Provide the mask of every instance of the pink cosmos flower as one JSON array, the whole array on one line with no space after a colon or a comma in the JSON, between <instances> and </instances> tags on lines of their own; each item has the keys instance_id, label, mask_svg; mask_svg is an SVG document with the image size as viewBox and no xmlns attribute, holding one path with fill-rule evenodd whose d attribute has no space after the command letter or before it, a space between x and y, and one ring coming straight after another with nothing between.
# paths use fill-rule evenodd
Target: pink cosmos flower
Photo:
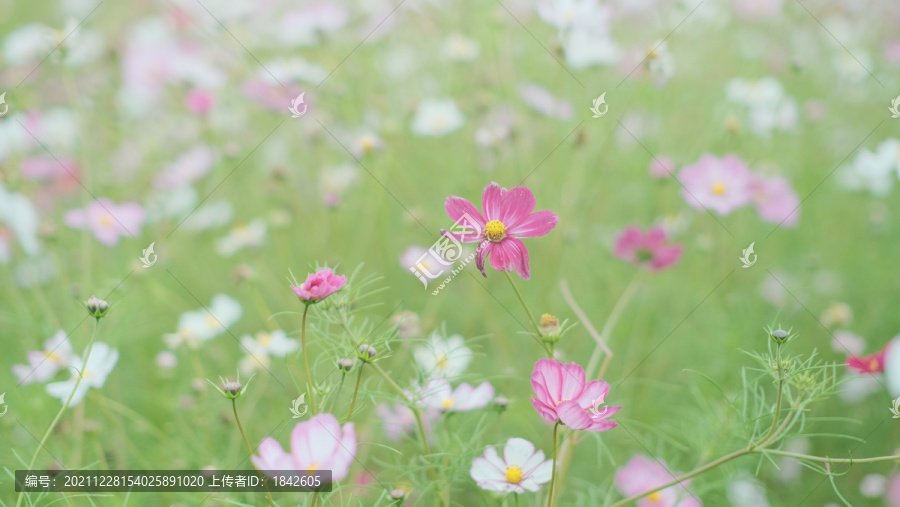
<instances>
[{"instance_id":1,"label":"pink cosmos flower","mask_svg":"<svg viewBox=\"0 0 900 507\"><path fill-rule=\"evenodd\" d=\"M470 474L480 488L484 490L499 491L509 493L523 493L527 491L535 492L541 489L542 485L552 479L552 460L544 460L544 453L540 449L536 452L532 443L524 439L518 438L509 438L504 448L504 458L500 458L495 448L489 446L485 451L483 457L477 457L473 459Z\"/></svg>"},{"instance_id":2,"label":"pink cosmos flower","mask_svg":"<svg viewBox=\"0 0 900 507\"><path fill-rule=\"evenodd\" d=\"M89 229L100 242L108 246L113 246L117 244L121 236L134 236L138 234L145 218L144 209L138 203L125 203L117 205L107 198L99 198L84 208L71 210L65 214L64 221L70 227L77 229Z\"/></svg>"},{"instance_id":3,"label":"pink cosmos flower","mask_svg":"<svg viewBox=\"0 0 900 507\"><path fill-rule=\"evenodd\" d=\"M185 99L185 103L188 110L196 114L202 115L211 110L215 102L215 98L212 92L200 89L191 89L188 93Z\"/></svg>"},{"instance_id":4,"label":"pink cosmos flower","mask_svg":"<svg viewBox=\"0 0 900 507\"><path fill-rule=\"evenodd\" d=\"M900 507L900 472L892 474L888 481L887 490L885 497L888 507Z\"/></svg>"},{"instance_id":5,"label":"pink cosmos flower","mask_svg":"<svg viewBox=\"0 0 900 507\"><path fill-rule=\"evenodd\" d=\"M849 370L864 374L867 373L879 373L884 371L885 367L885 358L887 350L887 346L879 352L866 356L849 356L846 361L847 367Z\"/></svg>"},{"instance_id":6,"label":"pink cosmos flower","mask_svg":"<svg viewBox=\"0 0 900 507\"><path fill-rule=\"evenodd\" d=\"M306 303L310 304L318 302L322 300L341 289L347 282L346 276L340 275L335 275L331 269L323 269L308 275L306 280L299 286L293 286L291 287L297 296Z\"/></svg>"},{"instance_id":7,"label":"pink cosmos flower","mask_svg":"<svg viewBox=\"0 0 900 507\"><path fill-rule=\"evenodd\" d=\"M630 226L623 231L617 238L614 249L615 255L621 259L631 262L637 265L646 265L652 270L659 270L672 265L679 260L683 248L679 245L672 245L666 244L666 234L663 228L659 226L651 227L646 234L636 227Z\"/></svg>"},{"instance_id":8,"label":"pink cosmos flower","mask_svg":"<svg viewBox=\"0 0 900 507\"><path fill-rule=\"evenodd\" d=\"M606 431L617 426L616 421L606 419L618 411L622 407L605 407L600 409L609 390L609 384L604 381L596 379L586 383L584 369L575 363L562 364L554 360L545 358L537 361L532 374L531 383L536 395L532 397L533 406L544 419L550 422L561 422L574 429L582 429L590 431Z\"/></svg>"},{"instance_id":9,"label":"pink cosmos flower","mask_svg":"<svg viewBox=\"0 0 900 507\"><path fill-rule=\"evenodd\" d=\"M405 405L399 403L393 404L381 403L376 408L376 414L382 423L382 427L388 439L395 442L401 440L402 437L407 436L415 437L417 430L417 422L412 409ZM429 442L432 442L432 425L440 416L440 412L432 409L425 409L421 415L424 429Z\"/></svg>"},{"instance_id":10,"label":"pink cosmos flower","mask_svg":"<svg viewBox=\"0 0 900 507\"><path fill-rule=\"evenodd\" d=\"M335 417L329 413L322 413L296 425L291 434L291 452L285 452L280 444L272 438L266 438L259 446L259 456L252 455L251 460L255 467L261 471L298 470L332 470L332 481L342 481L347 475L357 449L357 440L353 423L346 423L342 428Z\"/></svg>"},{"instance_id":11,"label":"pink cosmos flower","mask_svg":"<svg viewBox=\"0 0 900 507\"><path fill-rule=\"evenodd\" d=\"M709 209L721 215L726 215L751 201L751 184L753 180L753 176L744 163L735 155L731 154L720 158L709 154L701 156L697 163L684 167L678 175L678 179L684 186L682 193L688 204L697 209Z\"/></svg>"},{"instance_id":12,"label":"pink cosmos flower","mask_svg":"<svg viewBox=\"0 0 900 507\"><path fill-rule=\"evenodd\" d=\"M516 271L525 281L530 278L528 253L524 243L518 238L542 236L551 231L559 221L558 216L549 210L533 212L536 202L534 195L528 188L519 186L507 191L498 184L493 182L484 188L482 200L483 215L466 199L454 196L448 197L445 203L445 209L449 217L459 226L467 230L460 232L443 231L446 236L461 242L480 242L476 255L476 266L486 278L484 265L487 255L491 254L490 265L499 271Z\"/></svg>"},{"instance_id":13,"label":"pink cosmos flower","mask_svg":"<svg viewBox=\"0 0 900 507\"><path fill-rule=\"evenodd\" d=\"M800 203L799 198L790 185L787 179L780 177L762 177L756 176L750 184L753 200L762 219L768 222L780 223L786 227L793 227L799 218L798 207Z\"/></svg>"},{"instance_id":14,"label":"pink cosmos flower","mask_svg":"<svg viewBox=\"0 0 900 507\"><path fill-rule=\"evenodd\" d=\"M624 466L619 468L615 474L615 486L622 495L628 497L646 492L671 481L678 473L669 471L665 463L642 455L635 455ZM679 484L653 493L637 501L636 506L641 507L702 507L701 502L689 494L685 486L690 481L684 481Z\"/></svg>"}]
</instances>

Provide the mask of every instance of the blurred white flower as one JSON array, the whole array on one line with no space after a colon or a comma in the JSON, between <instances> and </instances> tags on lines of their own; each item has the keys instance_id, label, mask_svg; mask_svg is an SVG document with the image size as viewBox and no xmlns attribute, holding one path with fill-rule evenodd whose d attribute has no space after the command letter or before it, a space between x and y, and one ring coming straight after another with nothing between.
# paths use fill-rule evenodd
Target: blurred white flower
<instances>
[{"instance_id":1,"label":"blurred white flower","mask_svg":"<svg viewBox=\"0 0 900 507\"><path fill-rule=\"evenodd\" d=\"M536 8L539 17L545 22L556 28L562 33L574 28L592 29L605 32L608 28L611 11L609 6L601 6L597 0L542 0Z\"/></svg>"},{"instance_id":2,"label":"blurred white flower","mask_svg":"<svg viewBox=\"0 0 900 507\"><path fill-rule=\"evenodd\" d=\"M608 34L590 29L575 29L568 32L562 41L565 59L567 66L575 70L581 70L595 65L604 66L613 65L622 58L622 49Z\"/></svg>"},{"instance_id":3,"label":"blurred white flower","mask_svg":"<svg viewBox=\"0 0 900 507\"><path fill-rule=\"evenodd\" d=\"M254 356L266 356L283 357L289 353L298 349L299 345L295 339L288 338L284 330L276 330L271 332L262 331L257 333L253 338L249 335L244 335L241 339L241 343L248 352Z\"/></svg>"},{"instance_id":4,"label":"blurred white flower","mask_svg":"<svg viewBox=\"0 0 900 507\"><path fill-rule=\"evenodd\" d=\"M345 26L349 18L349 14L346 8L338 3L323 1L288 12L282 16L277 29L277 36L280 42L288 47L311 46L320 43L320 35L334 32Z\"/></svg>"},{"instance_id":5,"label":"blurred white flower","mask_svg":"<svg viewBox=\"0 0 900 507\"><path fill-rule=\"evenodd\" d=\"M146 217L148 223L157 223L168 218L173 218L180 220L191 214L185 225L195 216L197 212L191 213L196 207L198 200L198 195L196 190L191 186L183 186L174 189L163 191L159 191L151 193L145 207Z\"/></svg>"},{"instance_id":6,"label":"blurred white flower","mask_svg":"<svg viewBox=\"0 0 900 507\"><path fill-rule=\"evenodd\" d=\"M220 239L216 243L216 251L221 255L227 257L231 256L239 250L246 247L254 247L261 246L266 238L267 228L265 220L261 218L253 219L249 224L239 224L233 227L226 236Z\"/></svg>"},{"instance_id":7,"label":"blurred white flower","mask_svg":"<svg viewBox=\"0 0 900 507\"><path fill-rule=\"evenodd\" d=\"M290 58L283 58L271 61L265 63L265 69L258 72L258 77L266 83L273 84L292 82L305 82L316 85L320 83L327 77L328 73L326 69L318 65L313 64L300 57L292 57Z\"/></svg>"},{"instance_id":8,"label":"blurred white flower","mask_svg":"<svg viewBox=\"0 0 900 507\"><path fill-rule=\"evenodd\" d=\"M464 117L452 99L423 99L419 104L411 124L411 131L418 136L430 136L439 137L457 130L464 124Z\"/></svg>"},{"instance_id":9,"label":"blurred white flower","mask_svg":"<svg viewBox=\"0 0 900 507\"><path fill-rule=\"evenodd\" d=\"M490 383L486 381L475 387L463 382L453 390L449 381L443 378L433 378L427 382L420 392L422 406L431 409L446 411L469 411L486 406L492 399L494 395L494 389Z\"/></svg>"},{"instance_id":10,"label":"blurred white flower","mask_svg":"<svg viewBox=\"0 0 900 507\"><path fill-rule=\"evenodd\" d=\"M887 487L887 477L881 474L866 474L860 483L860 491L863 496L867 498L877 498L882 496L885 494Z\"/></svg>"},{"instance_id":11,"label":"blurred white flower","mask_svg":"<svg viewBox=\"0 0 900 507\"><path fill-rule=\"evenodd\" d=\"M18 381L22 385L47 381L54 377L58 371L68 366L71 361L73 353L71 344L64 330L58 330L53 336L45 341L42 351L29 351L27 355L28 365L13 364L12 370Z\"/></svg>"},{"instance_id":12,"label":"blurred white flower","mask_svg":"<svg viewBox=\"0 0 900 507\"><path fill-rule=\"evenodd\" d=\"M177 357L170 351L166 350L157 354L155 361L158 367L162 369L169 369L174 368L177 364Z\"/></svg>"},{"instance_id":13,"label":"blurred white flower","mask_svg":"<svg viewBox=\"0 0 900 507\"><path fill-rule=\"evenodd\" d=\"M884 377L882 374L871 374L869 373L863 374L847 371L841 379L841 390L838 395L844 402L852 404L858 403L873 394L883 389Z\"/></svg>"},{"instance_id":14,"label":"blurred white flower","mask_svg":"<svg viewBox=\"0 0 900 507\"><path fill-rule=\"evenodd\" d=\"M57 276L58 272L56 261L52 258L45 254L29 257L17 264L14 271L14 278L19 286L28 288L37 285L44 285Z\"/></svg>"},{"instance_id":15,"label":"blurred white flower","mask_svg":"<svg viewBox=\"0 0 900 507\"><path fill-rule=\"evenodd\" d=\"M429 378L456 378L466 370L473 356L472 350L466 346L462 335L452 335L445 340L436 330L425 345L417 347L414 352L415 359L421 371Z\"/></svg>"},{"instance_id":16,"label":"blurred white flower","mask_svg":"<svg viewBox=\"0 0 900 507\"><path fill-rule=\"evenodd\" d=\"M17 66L40 61L50 53L56 45L55 32L51 27L38 23L33 23L22 26L11 32L3 40L3 54L7 65Z\"/></svg>"},{"instance_id":17,"label":"blurred white flower","mask_svg":"<svg viewBox=\"0 0 900 507\"><path fill-rule=\"evenodd\" d=\"M893 188L894 183L900 173L900 141L892 138L884 141L879 145L875 152L862 148L858 152L853 162L849 165L842 167L837 174L838 182L844 188L850 190L865 190L878 197L883 197L889 194Z\"/></svg>"},{"instance_id":18,"label":"blurred white flower","mask_svg":"<svg viewBox=\"0 0 900 507\"><path fill-rule=\"evenodd\" d=\"M865 349L866 341L861 337L845 330L839 330L834 332L832 342L832 349L839 353L854 356L862 355Z\"/></svg>"},{"instance_id":19,"label":"blurred white flower","mask_svg":"<svg viewBox=\"0 0 900 507\"><path fill-rule=\"evenodd\" d=\"M769 507L764 486L758 481L748 474L743 474L727 485L727 496L730 503L733 507Z\"/></svg>"},{"instance_id":20,"label":"blurred white flower","mask_svg":"<svg viewBox=\"0 0 900 507\"><path fill-rule=\"evenodd\" d=\"M83 399L90 388L101 388L118 361L119 355L117 350L102 342L95 342L86 365L81 357L74 356L69 366L74 371L70 380L49 383L44 388L49 395L59 399L63 404L72 395L70 407L78 405ZM80 373L82 378L76 391L75 387Z\"/></svg>"},{"instance_id":21,"label":"blurred white flower","mask_svg":"<svg viewBox=\"0 0 900 507\"><path fill-rule=\"evenodd\" d=\"M501 106L489 113L479 126L475 133L475 142L480 146L486 148L496 146L505 141L511 138L515 121L515 114L512 108L507 106Z\"/></svg>"},{"instance_id":22,"label":"blurred white flower","mask_svg":"<svg viewBox=\"0 0 900 507\"><path fill-rule=\"evenodd\" d=\"M9 192L0 182L0 224L5 225L13 234L24 252L31 257L41 252L41 245L38 238L39 218L36 208L29 198L23 194ZM0 262L4 262L1 257Z\"/></svg>"},{"instance_id":23,"label":"blurred white flower","mask_svg":"<svg viewBox=\"0 0 900 507\"><path fill-rule=\"evenodd\" d=\"M198 180L207 174L217 161L217 156L211 147L205 144L199 144L182 154L171 163L164 167L154 180L154 184L158 189L168 190L186 186Z\"/></svg>"},{"instance_id":24,"label":"blurred white flower","mask_svg":"<svg viewBox=\"0 0 900 507\"><path fill-rule=\"evenodd\" d=\"M475 60L478 56L480 52L480 46L476 41L457 32L453 32L447 36L442 47L442 52L448 60L456 62L469 62Z\"/></svg>"},{"instance_id":25,"label":"blurred white flower","mask_svg":"<svg viewBox=\"0 0 900 507\"><path fill-rule=\"evenodd\" d=\"M531 83L523 83L518 87L519 94L523 101L531 108L537 112L549 117L564 120L570 119L574 113L574 108L571 103L565 100L557 98L546 89L538 85Z\"/></svg>"},{"instance_id":26,"label":"blurred white flower","mask_svg":"<svg viewBox=\"0 0 900 507\"><path fill-rule=\"evenodd\" d=\"M331 207L337 206L340 202L343 195L358 179L359 172L355 165L351 164L343 164L341 166L325 169L319 174L319 190L325 204Z\"/></svg>"},{"instance_id":27,"label":"blurred white flower","mask_svg":"<svg viewBox=\"0 0 900 507\"><path fill-rule=\"evenodd\" d=\"M188 217L181 226L184 230L197 231L206 230L219 227L226 225L232 221L234 214L234 210L233 206L229 201L221 200L202 205L192 213Z\"/></svg>"},{"instance_id":28,"label":"blurred white flower","mask_svg":"<svg viewBox=\"0 0 900 507\"><path fill-rule=\"evenodd\" d=\"M180 316L176 332L164 335L164 339L169 348L173 349L182 344L195 349L203 342L207 341L223 333L242 316L242 307L238 301L225 294L218 294L213 297L211 304L208 308L186 312Z\"/></svg>"},{"instance_id":29,"label":"blurred white flower","mask_svg":"<svg viewBox=\"0 0 900 507\"><path fill-rule=\"evenodd\" d=\"M796 125L798 114L798 107L795 100L785 94L782 84L772 77L765 77L756 81L737 78L730 81L726 87L726 98L730 102L743 106L752 132L759 136L768 137L773 130L787 131L792 130Z\"/></svg>"}]
</instances>

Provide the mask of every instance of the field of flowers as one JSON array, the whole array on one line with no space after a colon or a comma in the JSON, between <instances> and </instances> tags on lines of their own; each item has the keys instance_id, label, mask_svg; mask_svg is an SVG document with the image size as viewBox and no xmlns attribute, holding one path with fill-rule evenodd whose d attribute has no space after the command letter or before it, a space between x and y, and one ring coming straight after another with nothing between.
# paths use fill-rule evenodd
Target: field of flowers
<instances>
[{"instance_id":1,"label":"field of flowers","mask_svg":"<svg viewBox=\"0 0 900 507\"><path fill-rule=\"evenodd\" d=\"M900 204L893 193L900 169L900 4L886 0L260 0L64 0L44 2L0 2L0 506L89 505L322 506L900 506L900 312L895 311ZM113 474L177 471L206 480L241 470L267 486L191 490L171 484L145 488L61 487L65 477ZM275 487L292 475L319 488Z\"/></svg>"}]
</instances>

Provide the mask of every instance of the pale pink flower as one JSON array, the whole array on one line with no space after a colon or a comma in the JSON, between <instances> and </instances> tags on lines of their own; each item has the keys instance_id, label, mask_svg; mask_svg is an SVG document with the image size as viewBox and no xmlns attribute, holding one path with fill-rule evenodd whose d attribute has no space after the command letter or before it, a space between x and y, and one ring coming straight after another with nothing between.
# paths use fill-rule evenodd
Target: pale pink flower
<instances>
[{"instance_id":1,"label":"pale pink flower","mask_svg":"<svg viewBox=\"0 0 900 507\"><path fill-rule=\"evenodd\" d=\"M501 459L494 447L488 447L485 451L483 457L477 457L473 459L470 474L480 488L484 490L497 491L508 493L523 493L527 491L535 492L541 489L542 485L550 481L552 477L552 460L545 460L543 451L535 449L532 443L522 438L509 438L504 448L504 455Z\"/></svg>"},{"instance_id":2,"label":"pale pink flower","mask_svg":"<svg viewBox=\"0 0 900 507\"><path fill-rule=\"evenodd\" d=\"M671 481L680 474L669 471L664 461L638 454L634 456L623 466L618 469L615 474L615 487L624 496L629 497L646 492ZM699 507L703 505L687 491L686 487L689 481L684 481L679 484L650 494L636 502L637 507Z\"/></svg>"},{"instance_id":3,"label":"pale pink flower","mask_svg":"<svg viewBox=\"0 0 900 507\"><path fill-rule=\"evenodd\" d=\"M885 379L887 383L888 391L892 397L896 397L900 396L900 336L893 338L888 344L885 349L885 356L884 360L885 370Z\"/></svg>"},{"instance_id":4,"label":"pale pink flower","mask_svg":"<svg viewBox=\"0 0 900 507\"><path fill-rule=\"evenodd\" d=\"M734 154L727 155L721 158L708 154L701 156L697 163L684 167L678 175L678 179L684 186L682 193L688 204L697 209L709 209L721 215L726 215L738 208L750 202L752 196L751 187L753 176L742 161Z\"/></svg>"},{"instance_id":5,"label":"pale pink flower","mask_svg":"<svg viewBox=\"0 0 900 507\"><path fill-rule=\"evenodd\" d=\"M652 177L662 179L666 178L670 176L674 176L675 165L671 158L662 156L652 158L649 167L649 172Z\"/></svg>"},{"instance_id":6,"label":"pale pink flower","mask_svg":"<svg viewBox=\"0 0 900 507\"><path fill-rule=\"evenodd\" d=\"M652 270L659 270L670 266L677 262L682 252L682 246L666 244L666 234L663 228L659 226L653 226L645 233L636 227L630 226L619 235L616 241L614 251L616 257L631 262L636 265L646 265Z\"/></svg>"},{"instance_id":7,"label":"pale pink flower","mask_svg":"<svg viewBox=\"0 0 900 507\"><path fill-rule=\"evenodd\" d=\"M780 13L782 4L784 0L734 0L734 5L736 13L741 17L749 19L759 19L770 18Z\"/></svg>"},{"instance_id":8,"label":"pale pink flower","mask_svg":"<svg viewBox=\"0 0 900 507\"><path fill-rule=\"evenodd\" d=\"M534 407L545 420L551 422L561 422L573 429L582 429L590 431L603 431L611 429L617 425L615 421L606 419L619 411L622 407L605 407L600 409L609 390L609 384L604 381L596 379L586 383L584 370L576 363L563 364L547 358L538 360L535 364L531 379L531 384L536 395L531 398Z\"/></svg>"},{"instance_id":9,"label":"pale pink flower","mask_svg":"<svg viewBox=\"0 0 900 507\"><path fill-rule=\"evenodd\" d=\"M887 490L885 497L886 502L889 507L900 507L900 472L893 473L888 481Z\"/></svg>"},{"instance_id":10,"label":"pale pink flower","mask_svg":"<svg viewBox=\"0 0 900 507\"><path fill-rule=\"evenodd\" d=\"M376 414L382 423L382 427L388 439L392 441L399 441L402 437L407 436L415 437L418 430L415 416L412 409L405 405L399 403L391 405L392 404L381 403L376 408ZM439 410L425 409L421 415L424 429L428 439L430 442L432 433L431 429L434 422L441 416Z\"/></svg>"},{"instance_id":11,"label":"pale pink flower","mask_svg":"<svg viewBox=\"0 0 900 507\"><path fill-rule=\"evenodd\" d=\"M188 93L185 99L185 104L188 110L196 114L202 115L211 110L215 103L215 98L213 93L209 91L200 89L191 89Z\"/></svg>"},{"instance_id":12,"label":"pale pink flower","mask_svg":"<svg viewBox=\"0 0 900 507\"><path fill-rule=\"evenodd\" d=\"M348 422L341 427L335 417L329 413L323 413L311 417L309 420L298 423L291 432L291 449L288 454L274 438L265 438L258 448L259 456L251 455L251 461L259 471L303 470L332 470L332 481L342 481L347 475L357 450L357 440L353 423Z\"/></svg>"},{"instance_id":13,"label":"pale pink flower","mask_svg":"<svg viewBox=\"0 0 900 507\"><path fill-rule=\"evenodd\" d=\"M72 347L64 330L58 330L52 337L46 340L42 351L29 351L26 356L29 364L25 365L17 364L12 366L12 370L21 385L44 382L53 378L59 370L68 366L73 356Z\"/></svg>"},{"instance_id":14,"label":"pale pink flower","mask_svg":"<svg viewBox=\"0 0 900 507\"><path fill-rule=\"evenodd\" d=\"M117 244L121 236L134 236L139 233L145 218L144 210L139 204L131 203L116 204L106 198L99 198L84 208L71 210L66 213L64 220L68 226L77 229L89 229L100 242L108 246L113 246Z\"/></svg>"},{"instance_id":15,"label":"pale pink flower","mask_svg":"<svg viewBox=\"0 0 900 507\"><path fill-rule=\"evenodd\" d=\"M545 88L535 84L530 83L526 83L519 86L519 94L523 101L531 108L537 112L546 116L562 120L568 120L574 115L574 108L570 102L556 97Z\"/></svg>"},{"instance_id":16,"label":"pale pink flower","mask_svg":"<svg viewBox=\"0 0 900 507\"><path fill-rule=\"evenodd\" d=\"M460 412L469 411L487 406L494 397L494 389L488 381L482 382L478 387L474 387L467 383L462 383L453 390L450 382L443 378L434 378L426 383L421 392L421 401L426 407L447 412Z\"/></svg>"},{"instance_id":17,"label":"pale pink flower","mask_svg":"<svg viewBox=\"0 0 900 507\"><path fill-rule=\"evenodd\" d=\"M309 274L306 280L299 286L292 286L291 288L299 298L308 304L315 303L322 300L341 289L347 282L346 276L340 275L335 275L331 269L322 269L314 273Z\"/></svg>"},{"instance_id":18,"label":"pale pink flower","mask_svg":"<svg viewBox=\"0 0 900 507\"><path fill-rule=\"evenodd\" d=\"M855 334L845 330L839 330L834 332L832 342L832 349L841 353L846 353L857 356L863 353L866 343L865 339Z\"/></svg>"},{"instance_id":19,"label":"pale pink flower","mask_svg":"<svg viewBox=\"0 0 900 507\"><path fill-rule=\"evenodd\" d=\"M476 266L486 278L484 264L487 256L491 254L490 265L499 271L516 271L525 281L530 278L528 250L519 237L533 237L545 235L553 229L559 220L556 214L548 210L533 212L536 202L533 193L525 187L516 187L510 190L504 189L497 183L493 182L484 188L482 200L483 215L466 199L454 196L448 197L445 203L445 209L449 217L459 225L467 228L465 232L443 232L454 240L465 242L480 242L476 255Z\"/></svg>"},{"instance_id":20,"label":"pale pink flower","mask_svg":"<svg viewBox=\"0 0 900 507\"><path fill-rule=\"evenodd\" d=\"M799 216L799 198L785 178L781 177L767 177L755 176L752 181L750 187L757 210L763 220L769 222L778 223L786 227L791 227L795 226Z\"/></svg>"}]
</instances>

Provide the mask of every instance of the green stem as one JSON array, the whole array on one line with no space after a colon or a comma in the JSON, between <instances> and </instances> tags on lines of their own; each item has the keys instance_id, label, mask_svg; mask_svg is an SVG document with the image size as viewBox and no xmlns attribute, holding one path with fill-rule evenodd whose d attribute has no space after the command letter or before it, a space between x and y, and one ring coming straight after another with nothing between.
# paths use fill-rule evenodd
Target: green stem
<instances>
[{"instance_id":1,"label":"green stem","mask_svg":"<svg viewBox=\"0 0 900 507\"><path fill-rule=\"evenodd\" d=\"M315 397L309 364L306 343L306 321L309 305L305 305L302 318L301 331L301 340L302 352L306 373L308 390L310 395L310 404L312 415L316 415L317 413L315 402Z\"/></svg>"},{"instance_id":2,"label":"green stem","mask_svg":"<svg viewBox=\"0 0 900 507\"><path fill-rule=\"evenodd\" d=\"M82 371L78 372L78 377L72 392L69 397L58 412L43 436L28 466L28 471L33 470L37 459L47 440L59 421L62 415L68 407L80 384L90 356L99 327L99 318L95 318L95 325L88 346L87 346L82 367ZM17 500L16 507L20 506L25 495L20 494Z\"/></svg>"},{"instance_id":3,"label":"green stem","mask_svg":"<svg viewBox=\"0 0 900 507\"><path fill-rule=\"evenodd\" d=\"M781 359L780 352L781 344L776 344L776 373L778 377L778 387L775 412L772 424L769 430L766 434L759 442L766 442L773 434L777 428L780 415L783 394L784 377L781 366Z\"/></svg>"},{"instance_id":4,"label":"green stem","mask_svg":"<svg viewBox=\"0 0 900 507\"><path fill-rule=\"evenodd\" d=\"M556 474L557 452L557 442L558 428L560 423L558 422L554 425L553 434L553 447L552 470L551 480L550 485L548 498L547 503L547 507L550 507L553 503L554 490Z\"/></svg>"},{"instance_id":5,"label":"green stem","mask_svg":"<svg viewBox=\"0 0 900 507\"><path fill-rule=\"evenodd\" d=\"M509 271L504 271L505 274L517 297L526 313L531 321L535 329L538 337L542 336L542 332L540 327L538 323L529 309L522 295L516 286L511 276ZM551 356L552 358L552 351Z\"/></svg>"},{"instance_id":6,"label":"green stem","mask_svg":"<svg viewBox=\"0 0 900 507\"><path fill-rule=\"evenodd\" d=\"M363 369L366 363L362 363L359 368L357 379L354 392L351 403L346 422L350 422L353 412L357 397L358 391L360 386Z\"/></svg>"},{"instance_id":7,"label":"green stem","mask_svg":"<svg viewBox=\"0 0 900 507\"><path fill-rule=\"evenodd\" d=\"M334 407L334 405L339 397L342 390L343 384L347 373L342 370L342 374L338 389L332 399L326 412L330 412Z\"/></svg>"},{"instance_id":8,"label":"green stem","mask_svg":"<svg viewBox=\"0 0 900 507\"><path fill-rule=\"evenodd\" d=\"M592 373L595 369L599 360L601 352L606 352L607 356L596 377L602 377L605 372L606 365L612 357L612 353L608 346L609 337L615 325L636 291L638 284L638 275L636 274L616 303L605 323L597 339L597 343L589 359L586 370L588 373L587 379L596 378ZM581 319L584 324L586 319Z\"/></svg>"},{"instance_id":9,"label":"green stem","mask_svg":"<svg viewBox=\"0 0 900 507\"><path fill-rule=\"evenodd\" d=\"M250 445L240 421L238 413L236 409L236 398L232 398L233 414L234 412L235 420L240 432L246 447L250 455L254 455L254 452ZM267 487L264 482L264 485L269 502L272 507L276 506Z\"/></svg>"},{"instance_id":10,"label":"green stem","mask_svg":"<svg viewBox=\"0 0 900 507\"><path fill-rule=\"evenodd\" d=\"M810 455L794 453L793 452L778 450L765 450L768 453L785 456L799 459L803 459L813 461L841 464L846 463L850 464L857 463L869 463L876 462L900 460L900 455L881 456L875 457L855 459L851 458L833 458Z\"/></svg>"}]
</instances>

